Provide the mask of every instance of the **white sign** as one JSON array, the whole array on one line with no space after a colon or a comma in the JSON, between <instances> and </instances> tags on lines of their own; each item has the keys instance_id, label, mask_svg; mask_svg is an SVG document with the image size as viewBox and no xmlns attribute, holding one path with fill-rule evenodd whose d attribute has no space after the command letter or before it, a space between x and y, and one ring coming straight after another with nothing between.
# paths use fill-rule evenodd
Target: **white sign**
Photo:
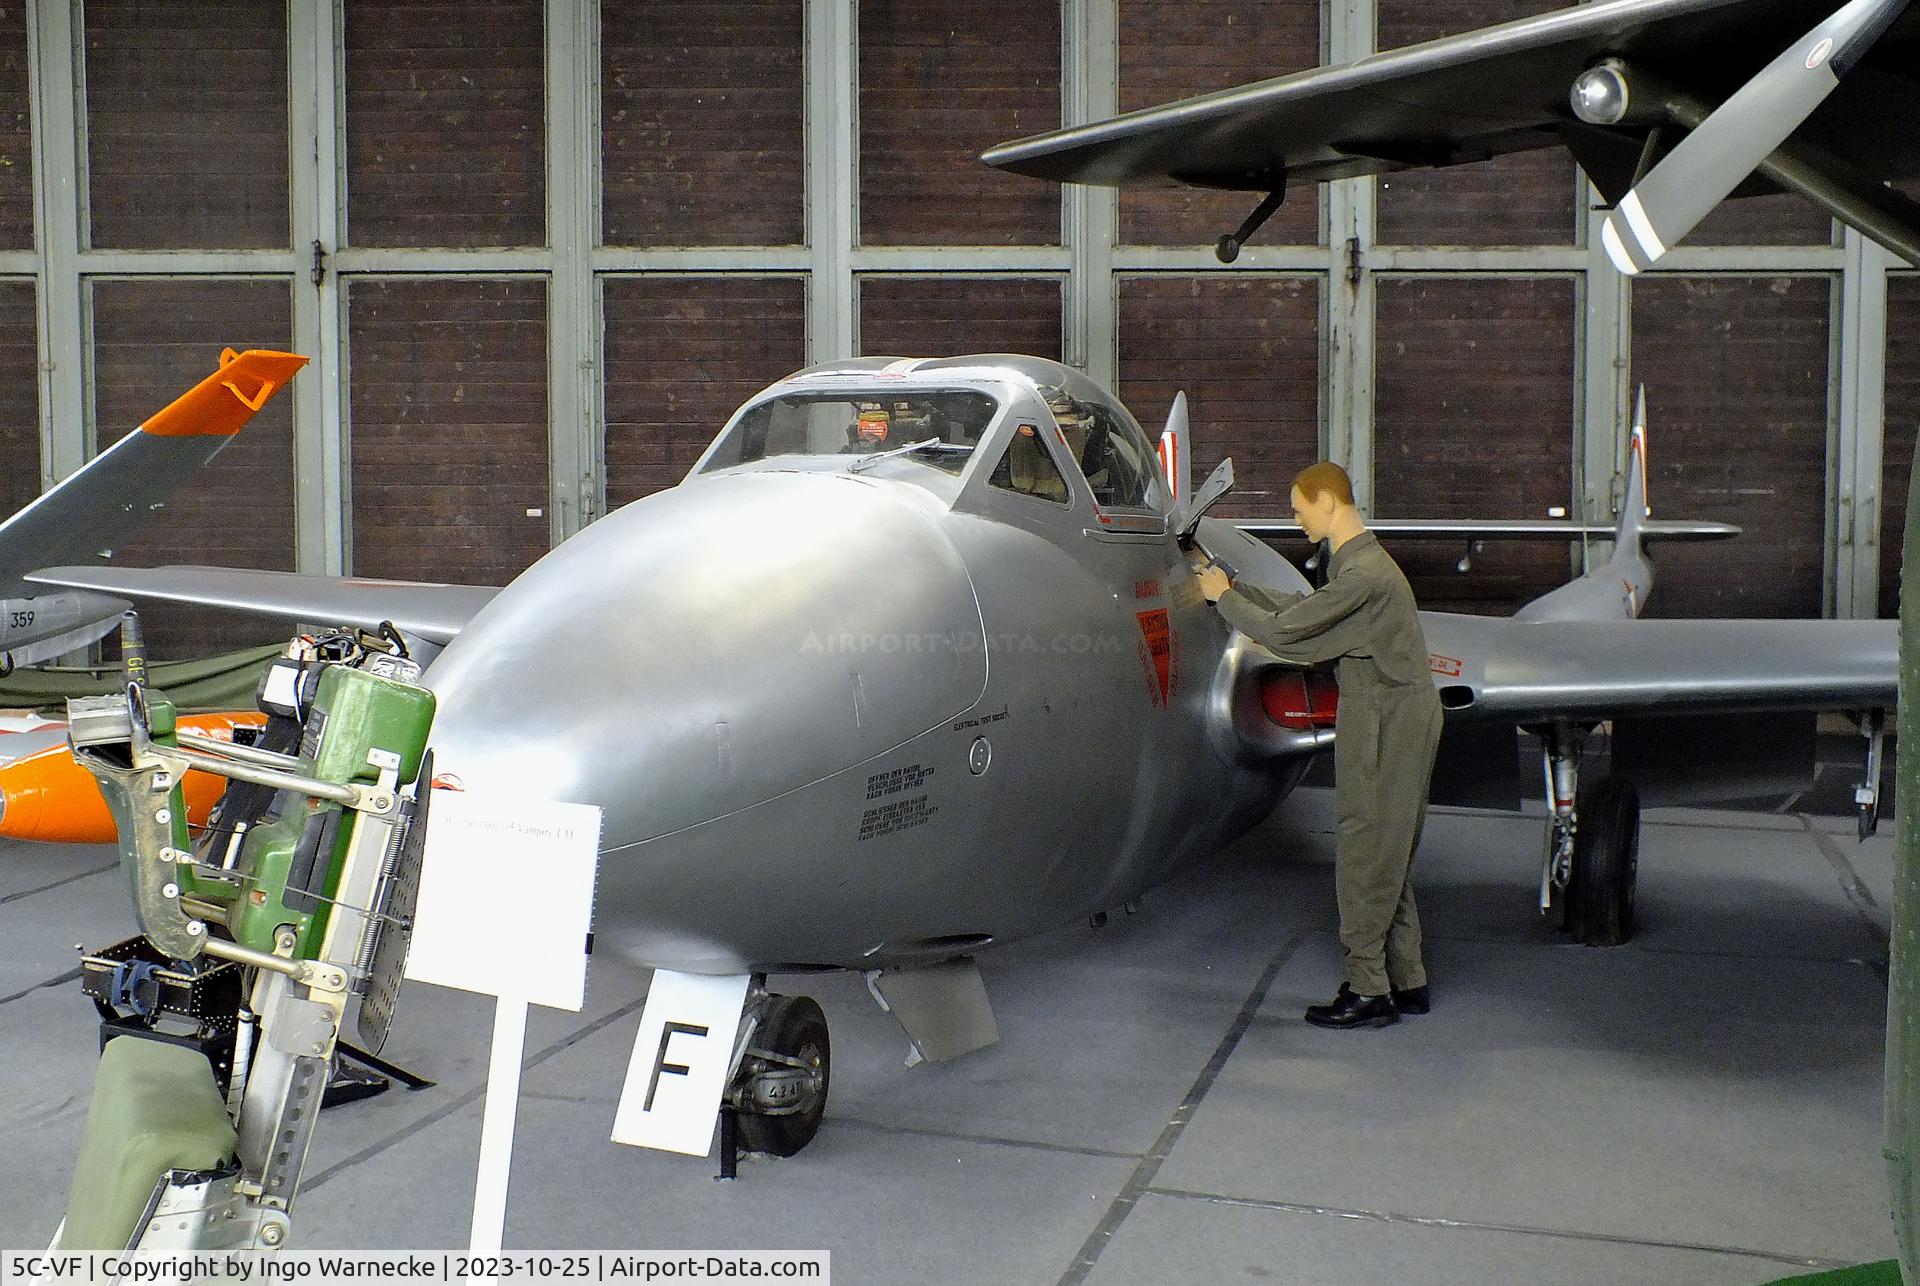
<instances>
[{"instance_id":1,"label":"white sign","mask_svg":"<svg viewBox=\"0 0 1920 1286\"><path fill-rule=\"evenodd\" d=\"M748 975L698 975L655 970L611 1135L615 1142L701 1156L708 1154L750 980Z\"/></svg>"},{"instance_id":2,"label":"white sign","mask_svg":"<svg viewBox=\"0 0 1920 1286\"><path fill-rule=\"evenodd\" d=\"M587 935L590 928L601 819L598 807L539 799L437 790L432 795L406 978L576 1012L584 1004Z\"/></svg>"},{"instance_id":3,"label":"white sign","mask_svg":"<svg viewBox=\"0 0 1920 1286\"><path fill-rule=\"evenodd\" d=\"M407 979L497 996L470 1242L476 1252L498 1252L502 1245L528 1004L579 1011L585 1002L586 937L590 927L602 812L598 807L491 793L483 796L443 790L432 792L418 894L405 975Z\"/></svg>"}]
</instances>

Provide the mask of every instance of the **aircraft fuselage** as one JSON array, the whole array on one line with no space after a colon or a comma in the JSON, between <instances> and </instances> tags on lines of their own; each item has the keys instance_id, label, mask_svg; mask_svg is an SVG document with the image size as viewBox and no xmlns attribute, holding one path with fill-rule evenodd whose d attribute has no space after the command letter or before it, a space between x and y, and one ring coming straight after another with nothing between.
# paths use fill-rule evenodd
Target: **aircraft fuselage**
<instances>
[{"instance_id":1,"label":"aircraft fuselage","mask_svg":"<svg viewBox=\"0 0 1920 1286\"><path fill-rule=\"evenodd\" d=\"M443 710L434 732L439 768L470 790L507 788L604 807L596 948L651 967L714 973L912 964L1041 930L1124 902L1259 819L1304 771L1305 757L1242 753L1229 708L1247 694L1231 632L1203 600L1164 514L1107 515L1094 501L1063 436L1049 440L1072 491L1064 503L988 484L1010 434L1052 421L1034 389L1000 385L1001 409L957 477L906 456L857 473L843 459L788 456L694 473L683 485L630 504L554 550L483 609L428 672ZM1246 539L1247 556L1270 583L1306 583L1277 555Z\"/></svg>"}]
</instances>

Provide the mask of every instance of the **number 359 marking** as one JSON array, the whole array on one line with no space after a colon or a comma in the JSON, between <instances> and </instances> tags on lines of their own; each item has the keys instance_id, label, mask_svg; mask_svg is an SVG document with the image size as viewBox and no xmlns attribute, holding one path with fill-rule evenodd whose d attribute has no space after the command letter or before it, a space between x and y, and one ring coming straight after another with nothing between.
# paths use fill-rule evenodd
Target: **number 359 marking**
<instances>
[{"instance_id":1,"label":"number 359 marking","mask_svg":"<svg viewBox=\"0 0 1920 1286\"><path fill-rule=\"evenodd\" d=\"M8 616L8 623L11 628L18 629L31 627L35 619L35 611L9 611Z\"/></svg>"}]
</instances>

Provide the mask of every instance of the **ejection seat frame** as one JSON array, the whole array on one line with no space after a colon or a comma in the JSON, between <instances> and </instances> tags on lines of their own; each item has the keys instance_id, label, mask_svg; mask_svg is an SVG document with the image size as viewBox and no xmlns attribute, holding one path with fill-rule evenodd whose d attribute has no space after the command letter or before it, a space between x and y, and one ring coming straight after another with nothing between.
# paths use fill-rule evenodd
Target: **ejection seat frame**
<instances>
[{"instance_id":1,"label":"ejection seat frame","mask_svg":"<svg viewBox=\"0 0 1920 1286\"><path fill-rule=\"evenodd\" d=\"M97 778L121 835L121 854L148 954L168 961L175 991L144 1008L204 1020L198 982L223 971L200 969L203 959L238 967L246 980L225 999L235 1033L224 1085L214 1068L214 1089L223 1091L234 1142L230 1163L210 1170L164 1170L124 1249L273 1249L290 1237L292 1206L349 1008L357 997L360 1037L376 1052L385 1039L399 977L422 844L431 759L423 751L433 703L409 658L351 647L317 658L299 638L276 668L282 683L276 699L272 674L262 690L262 708L300 723L299 755L220 741L175 728L170 704L150 698L137 673L116 696L70 701L70 739L75 757ZM275 791L274 825L206 837L198 854L190 840L180 782L190 769ZM125 991L124 961L138 955L122 946L97 955L89 990L100 1004L102 984Z\"/></svg>"}]
</instances>

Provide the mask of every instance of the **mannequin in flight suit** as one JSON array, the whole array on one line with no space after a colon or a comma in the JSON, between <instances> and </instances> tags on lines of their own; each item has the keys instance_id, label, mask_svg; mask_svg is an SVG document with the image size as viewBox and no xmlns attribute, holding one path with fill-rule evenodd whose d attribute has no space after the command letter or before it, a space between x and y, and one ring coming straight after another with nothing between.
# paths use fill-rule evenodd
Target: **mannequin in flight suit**
<instances>
[{"instance_id":1,"label":"mannequin in flight suit","mask_svg":"<svg viewBox=\"0 0 1920 1286\"><path fill-rule=\"evenodd\" d=\"M1307 1022L1334 1028L1389 1025L1404 1013L1425 1014L1431 1007L1410 869L1421 832L1442 714L1413 597L1405 576L1359 518L1349 478L1339 466L1324 461L1301 472L1291 492L1294 516L1311 541L1329 540L1332 550L1328 584L1312 594L1277 593L1249 583L1231 583L1217 565L1201 572L1201 587L1228 622L1285 661L1306 664L1337 660L1339 695L1335 744L1337 834L1335 878L1347 978L1331 1003L1308 1008Z\"/></svg>"}]
</instances>

